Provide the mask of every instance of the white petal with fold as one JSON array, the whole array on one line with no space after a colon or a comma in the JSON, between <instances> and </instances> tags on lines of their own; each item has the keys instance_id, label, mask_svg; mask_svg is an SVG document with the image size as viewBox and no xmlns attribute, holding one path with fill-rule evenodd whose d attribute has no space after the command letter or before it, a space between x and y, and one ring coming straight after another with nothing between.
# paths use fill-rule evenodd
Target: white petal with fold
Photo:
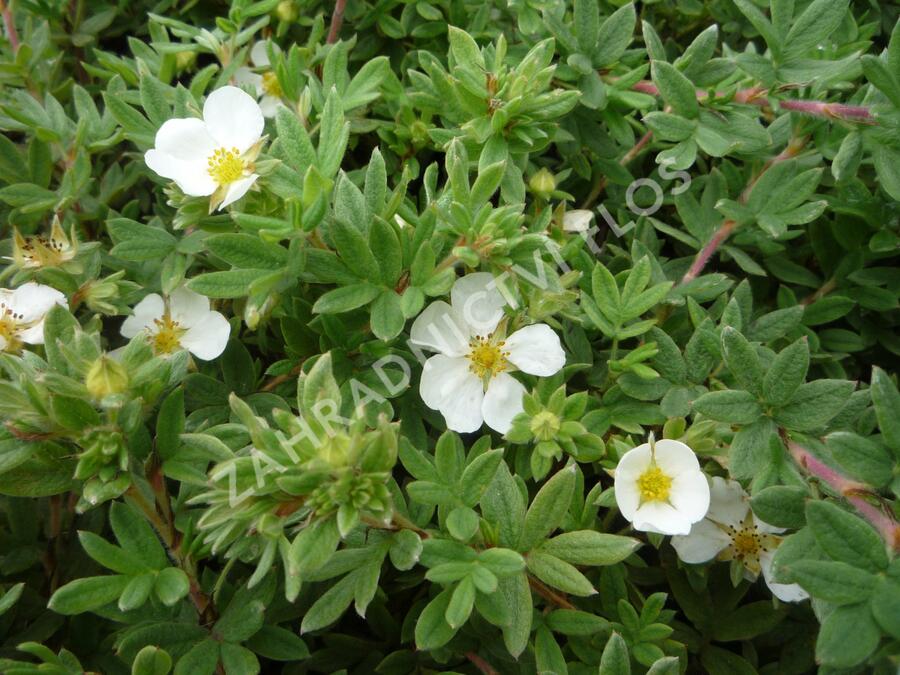
<instances>
[{"instance_id":1,"label":"white petal with fold","mask_svg":"<svg viewBox=\"0 0 900 675\"><path fill-rule=\"evenodd\" d=\"M235 147L243 154L261 138L264 126L264 117L255 99L238 87L226 86L213 91L207 98L203 110L203 118L209 132L218 145L227 149Z\"/></svg>"},{"instance_id":2,"label":"white petal with fold","mask_svg":"<svg viewBox=\"0 0 900 675\"><path fill-rule=\"evenodd\" d=\"M41 320L54 305L67 306L66 296L55 288L34 282L27 282L13 291L5 299L6 305L15 313L20 314L22 318L17 321L25 324Z\"/></svg>"},{"instance_id":3,"label":"white petal with fold","mask_svg":"<svg viewBox=\"0 0 900 675\"><path fill-rule=\"evenodd\" d=\"M669 535L689 534L692 523L672 505L658 501L651 501L640 506L634 514L633 524L634 528L640 531L654 532Z\"/></svg>"},{"instance_id":4,"label":"white petal with fold","mask_svg":"<svg viewBox=\"0 0 900 675\"><path fill-rule=\"evenodd\" d=\"M259 177L256 173L239 179L228 184L225 198L219 206L217 210L221 210L238 200L246 194Z\"/></svg>"},{"instance_id":5,"label":"white petal with fold","mask_svg":"<svg viewBox=\"0 0 900 675\"><path fill-rule=\"evenodd\" d=\"M211 360L216 358L225 350L230 334L230 324L220 312L206 312L201 321L194 324L179 340L181 345L196 357L202 360Z\"/></svg>"},{"instance_id":6,"label":"white petal with fold","mask_svg":"<svg viewBox=\"0 0 900 675\"><path fill-rule=\"evenodd\" d=\"M468 352L469 328L457 313L445 301L435 301L426 307L415 320L410 330L410 341L414 344L427 349L451 356L462 356Z\"/></svg>"},{"instance_id":7,"label":"white petal with fold","mask_svg":"<svg viewBox=\"0 0 900 675\"><path fill-rule=\"evenodd\" d=\"M120 333L123 337L132 338L145 330L154 326L154 320L159 319L163 316L165 309L164 303L161 296L155 293L145 296L133 309L133 314L125 319L120 329Z\"/></svg>"},{"instance_id":8,"label":"white petal with fold","mask_svg":"<svg viewBox=\"0 0 900 675\"><path fill-rule=\"evenodd\" d=\"M183 286L173 291L169 296L169 308L171 318L183 327L188 328L205 320L210 312L210 303L208 298Z\"/></svg>"},{"instance_id":9,"label":"white petal with fold","mask_svg":"<svg viewBox=\"0 0 900 675\"><path fill-rule=\"evenodd\" d=\"M162 177L175 181L179 188L188 196L208 196L216 190L217 184L208 171L207 156L192 160L183 160L155 149L149 149L144 156L145 162L149 168Z\"/></svg>"},{"instance_id":10,"label":"white petal with fold","mask_svg":"<svg viewBox=\"0 0 900 675\"><path fill-rule=\"evenodd\" d=\"M506 433L510 428L512 419L523 410L523 398L526 392L525 387L508 373L499 373L490 380L482 406L482 410L484 421L488 426L502 434Z\"/></svg>"},{"instance_id":11,"label":"white petal with fold","mask_svg":"<svg viewBox=\"0 0 900 675\"><path fill-rule=\"evenodd\" d=\"M739 483L716 476L711 479L709 509L706 517L721 524L737 527L741 526L747 514L749 507L745 492Z\"/></svg>"},{"instance_id":12,"label":"white petal with fold","mask_svg":"<svg viewBox=\"0 0 900 675\"><path fill-rule=\"evenodd\" d=\"M687 471L699 471L699 463L695 454L689 446L679 441L668 439L662 439L655 442L655 461L662 471L671 477Z\"/></svg>"},{"instance_id":13,"label":"white petal with fold","mask_svg":"<svg viewBox=\"0 0 900 675\"><path fill-rule=\"evenodd\" d=\"M797 584L781 584L774 581L772 571L772 564L774 553L767 551L762 551L759 556L760 563L764 579L768 587L776 597L785 602L799 602L809 598L808 593L801 587Z\"/></svg>"},{"instance_id":14,"label":"white petal with fold","mask_svg":"<svg viewBox=\"0 0 900 675\"><path fill-rule=\"evenodd\" d=\"M671 542L681 560L688 563L697 564L712 560L721 551L731 544L731 538L715 524L705 518L691 526L690 534L673 536Z\"/></svg>"},{"instance_id":15,"label":"white petal with fold","mask_svg":"<svg viewBox=\"0 0 900 675\"><path fill-rule=\"evenodd\" d=\"M457 389L464 386L470 378L476 378L469 369L469 361L463 357L453 357L442 354L438 354L431 357L425 362L420 380L420 394L423 401L429 408L440 410L447 399L456 396Z\"/></svg>"},{"instance_id":16,"label":"white petal with fold","mask_svg":"<svg viewBox=\"0 0 900 675\"><path fill-rule=\"evenodd\" d=\"M710 494L707 478L700 470L680 473L682 474L674 475L670 491L669 501L689 522L694 523L704 518L709 508Z\"/></svg>"},{"instance_id":17,"label":"white petal with fold","mask_svg":"<svg viewBox=\"0 0 900 675\"><path fill-rule=\"evenodd\" d=\"M455 311L471 329L474 335L486 336L493 333L503 315L503 308L506 303L496 284L493 275L489 273L473 273L460 278L454 284L451 290L451 305Z\"/></svg>"},{"instance_id":18,"label":"white petal with fold","mask_svg":"<svg viewBox=\"0 0 900 675\"><path fill-rule=\"evenodd\" d=\"M506 339L504 349L509 352L508 360L525 373L540 376L551 376L558 372L565 364L565 355L558 336L547 324L535 324L518 330Z\"/></svg>"}]
</instances>

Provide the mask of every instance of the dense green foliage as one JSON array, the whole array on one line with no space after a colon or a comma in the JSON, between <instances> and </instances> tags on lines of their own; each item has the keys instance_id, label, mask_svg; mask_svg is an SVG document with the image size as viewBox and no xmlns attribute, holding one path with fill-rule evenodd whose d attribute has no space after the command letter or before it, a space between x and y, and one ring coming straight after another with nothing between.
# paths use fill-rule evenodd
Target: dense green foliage
<instances>
[{"instance_id":1,"label":"dense green foliage","mask_svg":"<svg viewBox=\"0 0 900 675\"><path fill-rule=\"evenodd\" d=\"M508 0L267 0L119 1L0 0L4 23L0 83L0 291L0 670L3 674L420 673L722 674L895 673L900 665L900 394L890 366L900 355L900 31L896 4L861 0ZM684 475L722 497L727 485L755 539L746 539L712 510L683 529L640 524L634 507L668 499L683 513L710 500L656 461L656 450L682 454ZM450 298L456 312L465 284L490 277L501 320L465 336L468 352L422 337ZM475 393L433 372L463 356L482 383ZM684 562L701 526L726 539L701 562ZM640 475L617 470L642 453L654 459ZM262 115L232 84L261 97Z\"/></svg>"}]
</instances>

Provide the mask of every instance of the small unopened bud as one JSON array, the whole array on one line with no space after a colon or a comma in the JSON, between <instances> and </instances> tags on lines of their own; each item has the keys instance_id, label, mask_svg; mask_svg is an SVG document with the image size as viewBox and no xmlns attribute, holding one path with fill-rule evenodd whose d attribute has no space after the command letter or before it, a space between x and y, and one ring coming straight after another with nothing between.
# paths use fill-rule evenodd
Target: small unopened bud
<instances>
[{"instance_id":1,"label":"small unopened bud","mask_svg":"<svg viewBox=\"0 0 900 675\"><path fill-rule=\"evenodd\" d=\"M282 0L277 6L275 12L276 17L281 21L286 22L293 22L298 18L299 14L298 9L293 0Z\"/></svg>"},{"instance_id":2,"label":"small unopened bud","mask_svg":"<svg viewBox=\"0 0 900 675\"><path fill-rule=\"evenodd\" d=\"M529 179L529 188L537 195L547 200L556 188L556 181L554 176L547 168L542 168Z\"/></svg>"},{"instance_id":3,"label":"small unopened bud","mask_svg":"<svg viewBox=\"0 0 900 675\"><path fill-rule=\"evenodd\" d=\"M85 377L85 385L91 395L96 399L102 399L108 396L124 392L128 385L128 375L123 366L108 356L104 354L94 361Z\"/></svg>"},{"instance_id":4,"label":"small unopened bud","mask_svg":"<svg viewBox=\"0 0 900 675\"><path fill-rule=\"evenodd\" d=\"M184 50L176 53L176 69L179 73L190 68L195 64L197 57L196 51Z\"/></svg>"},{"instance_id":5,"label":"small unopened bud","mask_svg":"<svg viewBox=\"0 0 900 675\"><path fill-rule=\"evenodd\" d=\"M554 439L561 426L560 420L558 416L549 410L543 410L531 418L530 428L535 437L540 441L549 441Z\"/></svg>"}]
</instances>

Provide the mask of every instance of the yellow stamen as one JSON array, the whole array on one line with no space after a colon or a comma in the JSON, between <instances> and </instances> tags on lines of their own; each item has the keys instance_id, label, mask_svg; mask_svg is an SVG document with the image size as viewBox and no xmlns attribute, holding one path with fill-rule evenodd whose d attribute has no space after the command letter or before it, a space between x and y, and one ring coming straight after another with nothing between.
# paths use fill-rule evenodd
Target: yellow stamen
<instances>
[{"instance_id":1,"label":"yellow stamen","mask_svg":"<svg viewBox=\"0 0 900 675\"><path fill-rule=\"evenodd\" d=\"M173 320L167 312L162 318L154 320L157 330L149 338L152 348L157 355L173 353L181 349L180 338L187 330L182 328L177 321Z\"/></svg>"},{"instance_id":2,"label":"yellow stamen","mask_svg":"<svg viewBox=\"0 0 900 675\"><path fill-rule=\"evenodd\" d=\"M283 98L283 91L279 82L277 76L274 72L269 71L262 75L262 86L263 90L267 95L279 98Z\"/></svg>"},{"instance_id":3,"label":"yellow stamen","mask_svg":"<svg viewBox=\"0 0 900 675\"><path fill-rule=\"evenodd\" d=\"M470 362L469 369L480 378L492 377L508 368L506 358L510 353L503 350L504 341L494 342L491 336L485 337L476 336L470 340L470 351L468 355Z\"/></svg>"},{"instance_id":4,"label":"yellow stamen","mask_svg":"<svg viewBox=\"0 0 900 675\"><path fill-rule=\"evenodd\" d=\"M641 502L660 501L665 501L668 499L672 483L672 478L666 474L656 465L652 465L640 475L637 482L641 497Z\"/></svg>"},{"instance_id":5,"label":"yellow stamen","mask_svg":"<svg viewBox=\"0 0 900 675\"><path fill-rule=\"evenodd\" d=\"M18 352L22 345L22 343L18 336L21 330L28 327L22 324L23 315L19 313L15 313L3 303L0 303L0 337L4 338L5 342L4 350L10 352Z\"/></svg>"},{"instance_id":6,"label":"yellow stamen","mask_svg":"<svg viewBox=\"0 0 900 675\"><path fill-rule=\"evenodd\" d=\"M237 148L234 147L230 149L222 148L217 149L208 159L208 173L220 186L229 184L237 180L243 176L245 171L245 163Z\"/></svg>"}]
</instances>

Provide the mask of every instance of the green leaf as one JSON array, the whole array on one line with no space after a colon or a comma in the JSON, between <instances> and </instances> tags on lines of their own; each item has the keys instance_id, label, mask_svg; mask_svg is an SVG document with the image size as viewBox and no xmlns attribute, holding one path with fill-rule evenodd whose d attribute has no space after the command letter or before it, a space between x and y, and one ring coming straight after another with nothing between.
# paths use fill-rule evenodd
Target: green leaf
<instances>
[{"instance_id":1,"label":"green leaf","mask_svg":"<svg viewBox=\"0 0 900 675\"><path fill-rule=\"evenodd\" d=\"M584 54L591 55L598 43L600 32L599 9L597 0L575 0L573 12L574 23L573 27L579 51Z\"/></svg>"},{"instance_id":2,"label":"green leaf","mask_svg":"<svg viewBox=\"0 0 900 675\"><path fill-rule=\"evenodd\" d=\"M826 444L833 458L853 477L875 487L881 487L885 485L892 479L894 471L894 461L887 449L874 441L850 432L836 432L829 435L826 439Z\"/></svg>"},{"instance_id":3,"label":"green leaf","mask_svg":"<svg viewBox=\"0 0 900 675\"><path fill-rule=\"evenodd\" d=\"M754 514L765 523L778 527L798 529L805 524L805 504L809 495L807 489L797 486L775 486L766 487L751 498L751 506Z\"/></svg>"},{"instance_id":4,"label":"green leaf","mask_svg":"<svg viewBox=\"0 0 900 675\"><path fill-rule=\"evenodd\" d=\"M731 372L743 388L755 395L759 395L762 391L763 379L763 370L756 350L739 331L730 326L726 326L722 333L722 349L726 364Z\"/></svg>"},{"instance_id":5,"label":"green leaf","mask_svg":"<svg viewBox=\"0 0 900 675\"><path fill-rule=\"evenodd\" d=\"M48 607L59 614L70 615L79 614L102 607L116 600L125 589L130 581L130 577L121 575L79 578L59 588L50 599Z\"/></svg>"},{"instance_id":6,"label":"green leaf","mask_svg":"<svg viewBox=\"0 0 900 675\"><path fill-rule=\"evenodd\" d=\"M150 569L139 557L112 544L92 532L80 531L78 535L82 547L90 557L108 569L121 574L132 575L139 574Z\"/></svg>"},{"instance_id":7,"label":"green leaf","mask_svg":"<svg viewBox=\"0 0 900 675\"><path fill-rule=\"evenodd\" d=\"M265 242L258 237L250 234L238 233L227 233L207 237L204 241L210 252L232 265L240 268L279 269L286 266L288 257L286 250L279 245Z\"/></svg>"},{"instance_id":8,"label":"green leaf","mask_svg":"<svg viewBox=\"0 0 900 675\"><path fill-rule=\"evenodd\" d=\"M587 636L609 630L610 622L604 618L592 613L573 609L557 609L545 616L546 624L555 632L570 636Z\"/></svg>"},{"instance_id":9,"label":"green leaf","mask_svg":"<svg viewBox=\"0 0 900 675\"><path fill-rule=\"evenodd\" d=\"M789 566L790 578L815 598L838 605L845 605L868 601L876 585L878 578L870 573L843 562L815 560L801 560Z\"/></svg>"},{"instance_id":10,"label":"green leaf","mask_svg":"<svg viewBox=\"0 0 900 675\"><path fill-rule=\"evenodd\" d=\"M501 462L498 467L493 479L488 488L484 493L480 502L482 513L485 519L496 526L499 531L498 543L502 546L513 547L520 541L526 510L525 498L519 489L506 464Z\"/></svg>"},{"instance_id":11,"label":"green leaf","mask_svg":"<svg viewBox=\"0 0 900 675\"><path fill-rule=\"evenodd\" d=\"M651 76L666 104L670 106L675 114L690 119L696 119L699 114L699 106L694 85L683 74L670 64L664 61L653 60L651 66Z\"/></svg>"},{"instance_id":12,"label":"green leaf","mask_svg":"<svg viewBox=\"0 0 900 675\"><path fill-rule=\"evenodd\" d=\"M110 250L110 254L126 260L140 262L150 260L160 260L175 250L178 240L165 230L147 224L143 224L127 218L112 218L107 221L106 226L109 233L116 245Z\"/></svg>"},{"instance_id":13,"label":"green leaf","mask_svg":"<svg viewBox=\"0 0 900 675\"><path fill-rule=\"evenodd\" d=\"M21 596L21 595L25 585L23 581L13 586L0 596L0 617L13 606Z\"/></svg>"},{"instance_id":14,"label":"green leaf","mask_svg":"<svg viewBox=\"0 0 900 675\"><path fill-rule=\"evenodd\" d=\"M818 545L833 559L873 572L879 572L887 567L888 559L885 549L885 543L869 524L832 503L823 501L810 501L806 507L806 518Z\"/></svg>"},{"instance_id":15,"label":"green leaf","mask_svg":"<svg viewBox=\"0 0 900 675\"><path fill-rule=\"evenodd\" d=\"M372 281L381 279L381 269L361 231L355 227L338 220L332 221L331 233L338 253L359 278Z\"/></svg>"},{"instance_id":16,"label":"green leaf","mask_svg":"<svg viewBox=\"0 0 900 675\"><path fill-rule=\"evenodd\" d=\"M468 619L474 606L475 596L475 587L471 576L467 576L460 581L453 590L450 601L445 612L445 619L448 625L455 630L462 626Z\"/></svg>"},{"instance_id":17,"label":"green leaf","mask_svg":"<svg viewBox=\"0 0 900 675\"><path fill-rule=\"evenodd\" d=\"M176 603L187 595L190 589L190 583L186 573L182 569L174 567L167 567L159 572L157 576L154 591L156 595L163 604L167 606L174 606Z\"/></svg>"},{"instance_id":18,"label":"green leaf","mask_svg":"<svg viewBox=\"0 0 900 675\"><path fill-rule=\"evenodd\" d=\"M225 642L220 647L220 659L225 671L225 675L257 675L260 670L260 665L257 658L253 652L240 645Z\"/></svg>"},{"instance_id":19,"label":"green leaf","mask_svg":"<svg viewBox=\"0 0 900 675\"><path fill-rule=\"evenodd\" d=\"M449 588L443 591L427 605L417 620L415 628L415 640L417 648L421 650L431 650L440 648L452 639L456 632L446 621L445 616L451 600L453 589Z\"/></svg>"},{"instance_id":20,"label":"green leaf","mask_svg":"<svg viewBox=\"0 0 900 675\"><path fill-rule=\"evenodd\" d=\"M763 397L770 406L784 406L791 400L799 387L805 380L809 365L809 347L806 338L801 338L784 349L777 355L771 366L767 371L763 383Z\"/></svg>"},{"instance_id":21,"label":"green leaf","mask_svg":"<svg viewBox=\"0 0 900 675\"><path fill-rule=\"evenodd\" d=\"M120 610L125 611L129 611L141 607L147 600L153 588L154 582L154 575L150 574L143 574L131 578L129 582L122 592L118 604Z\"/></svg>"},{"instance_id":22,"label":"green leaf","mask_svg":"<svg viewBox=\"0 0 900 675\"><path fill-rule=\"evenodd\" d=\"M213 627L213 632L226 641L233 642L241 642L249 638L259 630L263 624L265 611L265 605L261 600L239 601L241 594L236 594L232 601L228 606L225 611Z\"/></svg>"},{"instance_id":23,"label":"green leaf","mask_svg":"<svg viewBox=\"0 0 900 675\"><path fill-rule=\"evenodd\" d=\"M816 659L819 663L836 668L849 668L862 663L875 651L880 640L881 633L871 614L867 602L837 607L823 620L816 643Z\"/></svg>"},{"instance_id":24,"label":"green leaf","mask_svg":"<svg viewBox=\"0 0 900 675\"><path fill-rule=\"evenodd\" d=\"M139 651L132 664L132 675L167 675L171 669L172 663L172 659L166 651L158 647L152 645L148 645Z\"/></svg>"},{"instance_id":25,"label":"green leaf","mask_svg":"<svg viewBox=\"0 0 900 675\"><path fill-rule=\"evenodd\" d=\"M550 539L540 546L541 551L555 556L567 562L578 565L611 565L623 560L636 550L640 543L637 539L598 532L590 530L581 530L560 534Z\"/></svg>"},{"instance_id":26,"label":"green leaf","mask_svg":"<svg viewBox=\"0 0 900 675\"><path fill-rule=\"evenodd\" d=\"M900 393L894 383L885 371L877 366L873 368L870 391L880 431L885 442L894 452L896 457L900 457Z\"/></svg>"},{"instance_id":27,"label":"green leaf","mask_svg":"<svg viewBox=\"0 0 900 675\"><path fill-rule=\"evenodd\" d=\"M185 422L184 399L184 387L177 387L166 398L160 408L156 424L156 449L161 459L166 460L175 456L181 444L181 435L184 430Z\"/></svg>"},{"instance_id":28,"label":"green leaf","mask_svg":"<svg viewBox=\"0 0 900 675\"><path fill-rule=\"evenodd\" d=\"M163 569L169 565L165 552L157 536L145 519L126 503L115 502L110 507L109 516L110 524L118 542L127 552L135 556L152 569Z\"/></svg>"},{"instance_id":29,"label":"green leaf","mask_svg":"<svg viewBox=\"0 0 900 675\"><path fill-rule=\"evenodd\" d=\"M82 399L65 396L54 396L51 400L51 405L53 417L58 424L67 429L77 431L84 430L86 427L100 425L100 416L92 406Z\"/></svg>"},{"instance_id":30,"label":"green leaf","mask_svg":"<svg viewBox=\"0 0 900 675\"><path fill-rule=\"evenodd\" d=\"M823 428L843 408L856 385L851 381L822 379L804 384L798 388L788 404L775 411L775 420L789 430L803 432L814 431Z\"/></svg>"},{"instance_id":31,"label":"green leaf","mask_svg":"<svg viewBox=\"0 0 900 675\"><path fill-rule=\"evenodd\" d=\"M384 290L373 302L371 308L371 326L373 334L382 340L390 340L398 336L404 328L405 320L402 310L400 296L392 290Z\"/></svg>"},{"instance_id":32,"label":"green leaf","mask_svg":"<svg viewBox=\"0 0 900 675\"><path fill-rule=\"evenodd\" d=\"M201 274L189 280L186 286L195 292L213 299L224 299L246 297L250 292L250 287L252 283L272 272L268 270L258 269L233 269L235 270L212 272Z\"/></svg>"},{"instance_id":33,"label":"green leaf","mask_svg":"<svg viewBox=\"0 0 900 675\"><path fill-rule=\"evenodd\" d=\"M881 627L885 631L895 639L900 639L900 625L896 618L900 612L900 582L894 577L887 576L880 579L871 597L871 612Z\"/></svg>"},{"instance_id":34,"label":"green leaf","mask_svg":"<svg viewBox=\"0 0 900 675\"><path fill-rule=\"evenodd\" d=\"M630 660L627 646L625 641L619 633L613 632L608 639L603 651L599 667L598 675L630 675L631 671Z\"/></svg>"},{"instance_id":35,"label":"green leaf","mask_svg":"<svg viewBox=\"0 0 900 675\"><path fill-rule=\"evenodd\" d=\"M450 52L456 64L479 71L484 71L485 67L485 63L480 51L475 41L466 31L454 26L448 26L448 34L450 45Z\"/></svg>"},{"instance_id":36,"label":"green leaf","mask_svg":"<svg viewBox=\"0 0 900 675\"><path fill-rule=\"evenodd\" d=\"M278 145L289 165L301 175L305 175L308 168L317 164L317 159L315 151L305 128L297 116L288 107L284 106L278 108L276 115L276 126Z\"/></svg>"},{"instance_id":37,"label":"green leaf","mask_svg":"<svg viewBox=\"0 0 900 675\"><path fill-rule=\"evenodd\" d=\"M748 640L769 632L781 622L786 612L774 609L771 601L761 601L743 605L716 622L713 631L714 639L722 642Z\"/></svg>"},{"instance_id":38,"label":"green leaf","mask_svg":"<svg viewBox=\"0 0 900 675\"><path fill-rule=\"evenodd\" d=\"M568 670L565 658L561 649L554 638L550 630L545 626L540 626L536 632L535 637L535 663L539 673L554 673L554 675L568 675Z\"/></svg>"},{"instance_id":39,"label":"green leaf","mask_svg":"<svg viewBox=\"0 0 900 675\"><path fill-rule=\"evenodd\" d=\"M293 632L282 627L271 625L265 625L244 644L255 653L268 659L279 661L299 661L310 657L309 650L304 641Z\"/></svg>"},{"instance_id":40,"label":"green leaf","mask_svg":"<svg viewBox=\"0 0 900 675\"><path fill-rule=\"evenodd\" d=\"M596 594L596 590L588 579L572 565L552 555L545 553L540 550L532 550L526 557L526 564L529 571L540 580L549 585L570 594L584 597Z\"/></svg>"},{"instance_id":41,"label":"green leaf","mask_svg":"<svg viewBox=\"0 0 900 675\"><path fill-rule=\"evenodd\" d=\"M211 639L206 639L197 644L178 660L173 675L211 675L215 672L219 657L219 643Z\"/></svg>"},{"instance_id":42,"label":"green leaf","mask_svg":"<svg viewBox=\"0 0 900 675\"><path fill-rule=\"evenodd\" d=\"M528 551L537 546L548 535L559 527L569 508L576 483L576 464L571 464L558 472L551 478L545 482L535 497L525 516L521 535L517 548L521 551Z\"/></svg>"},{"instance_id":43,"label":"green leaf","mask_svg":"<svg viewBox=\"0 0 900 675\"><path fill-rule=\"evenodd\" d=\"M592 61L595 66L600 67L611 65L620 59L633 39L633 34L636 21L636 12L633 2L619 8L603 21L599 29L598 37L592 44ZM591 50L584 53L591 54Z\"/></svg>"},{"instance_id":44,"label":"green leaf","mask_svg":"<svg viewBox=\"0 0 900 675\"><path fill-rule=\"evenodd\" d=\"M368 304L382 292L379 287L367 282L339 287L329 291L319 297L313 307L313 312L321 314L338 314L351 311Z\"/></svg>"},{"instance_id":45,"label":"green leaf","mask_svg":"<svg viewBox=\"0 0 900 675\"><path fill-rule=\"evenodd\" d=\"M693 401L693 410L713 420L745 425L751 424L761 416L762 408L754 396L749 392L737 390L725 390L706 393Z\"/></svg>"},{"instance_id":46,"label":"green leaf","mask_svg":"<svg viewBox=\"0 0 900 675\"><path fill-rule=\"evenodd\" d=\"M792 59L803 55L819 45L840 26L849 4L849 0L813 0L806 8L792 25L784 41L784 55L786 59Z\"/></svg>"}]
</instances>

